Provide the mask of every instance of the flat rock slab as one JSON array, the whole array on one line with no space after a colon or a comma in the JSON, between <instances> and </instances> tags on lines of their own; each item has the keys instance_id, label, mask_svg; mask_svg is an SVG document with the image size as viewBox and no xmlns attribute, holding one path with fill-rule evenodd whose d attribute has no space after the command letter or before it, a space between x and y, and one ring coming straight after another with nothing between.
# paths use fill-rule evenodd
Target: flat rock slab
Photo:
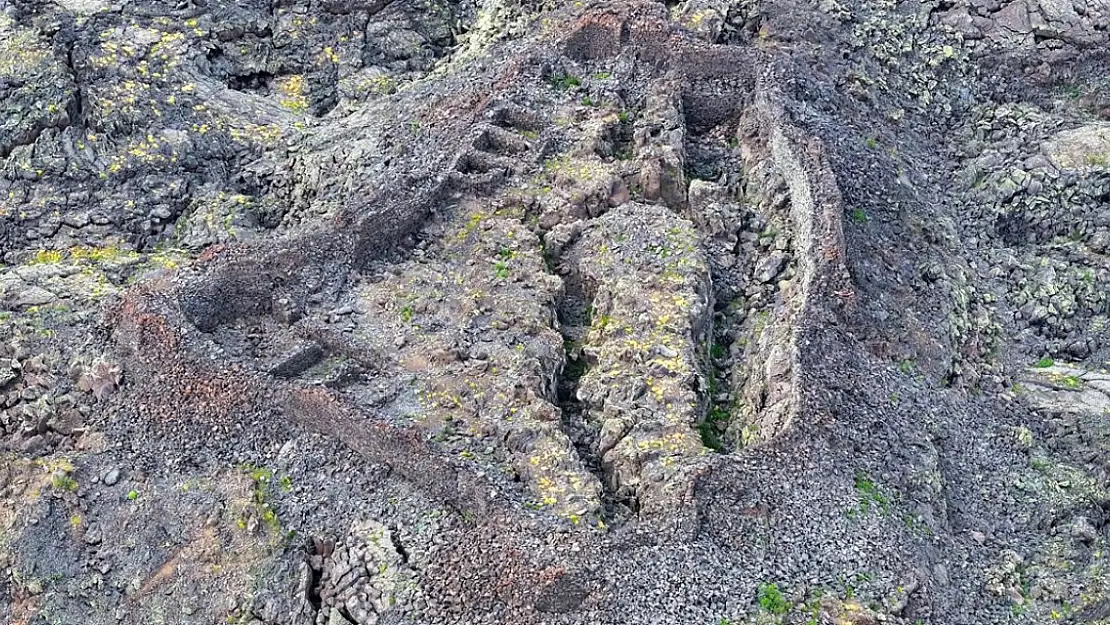
<instances>
[{"instance_id":1,"label":"flat rock slab","mask_svg":"<svg viewBox=\"0 0 1110 625\"><path fill-rule=\"evenodd\" d=\"M1079 169L1095 166L1110 167L1110 123L1094 122L1074 129L1063 131L1042 144L1042 150L1057 167L1063 169Z\"/></svg>"}]
</instances>

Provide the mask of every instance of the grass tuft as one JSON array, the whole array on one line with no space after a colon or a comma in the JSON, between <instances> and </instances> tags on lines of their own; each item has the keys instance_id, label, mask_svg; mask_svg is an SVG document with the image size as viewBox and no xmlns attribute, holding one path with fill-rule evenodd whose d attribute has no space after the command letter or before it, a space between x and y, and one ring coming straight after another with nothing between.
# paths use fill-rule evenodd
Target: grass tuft
<instances>
[{"instance_id":1,"label":"grass tuft","mask_svg":"<svg viewBox=\"0 0 1110 625\"><path fill-rule=\"evenodd\" d=\"M757 593L757 600L760 607L764 611L774 615L781 615L786 613L789 609L789 603L775 583L764 583L759 586Z\"/></svg>"}]
</instances>

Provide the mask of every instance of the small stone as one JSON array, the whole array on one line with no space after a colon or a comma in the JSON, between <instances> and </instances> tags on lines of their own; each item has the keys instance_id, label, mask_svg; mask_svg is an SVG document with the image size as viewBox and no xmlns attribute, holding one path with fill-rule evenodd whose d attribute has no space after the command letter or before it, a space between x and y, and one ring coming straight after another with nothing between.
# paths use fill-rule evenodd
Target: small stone
<instances>
[{"instance_id":1,"label":"small stone","mask_svg":"<svg viewBox=\"0 0 1110 625\"><path fill-rule=\"evenodd\" d=\"M764 260L760 263L755 272L755 278L762 283L770 283L779 275L786 266L787 262L787 253L780 251L774 251Z\"/></svg>"},{"instance_id":2,"label":"small stone","mask_svg":"<svg viewBox=\"0 0 1110 625\"><path fill-rule=\"evenodd\" d=\"M70 213L63 217L62 222L65 224L75 228L82 228L90 223L90 216L86 213Z\"/></svg>"},{"instance_id":3,"label":"small stone","mask_svg":"<svg viewBox=\"0 0 1110 625\"><path fill-rule=\"evenodd\" d=\"M351 622L347 620L339 610L333 607L330 611L328 621L328 625L351 625Z\"/></svg>"},{"instance_id":4,"label":"small stone","mask_svg":"<svg viewBox=\"0 0 1110 625\"><path fill-rule=\"evenodd\" d=\"M27 583L26 588L28 592L32 595L39 595L43 593L43 588L41 583L37 580L32 579Z\"/></svg>"},{"instance_id":5,"label":"small stone","mask_svg":"<svg viewBox=\"0 0 1110 625\"><path fill-rule=\"evenodd\" d=\"M119 469L114 468L105 473L102 479L103 483L107 486L113 486L118 483L121 475Z\"/></svg>"},{"instance_id":6,"label":"small stone","mask_svg":"<svg viewBox=\"0 0 1110 625\"><path fill-rule=\"evenodd\" d=\"M1098 540L1099 534L1088 518L1083 516L1077 516L1069 529L1069 534L1074 538L1079 540L1084 543L1089 544L1093 543Z\"/></svg>"}]
</instances>

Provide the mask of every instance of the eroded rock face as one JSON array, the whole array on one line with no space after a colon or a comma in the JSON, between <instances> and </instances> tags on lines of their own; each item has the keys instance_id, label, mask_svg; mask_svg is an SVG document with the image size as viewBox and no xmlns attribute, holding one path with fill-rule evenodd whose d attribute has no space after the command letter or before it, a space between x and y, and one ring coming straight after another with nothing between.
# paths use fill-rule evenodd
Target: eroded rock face
<instances>
[{"instance_id":1,"label":"eroded rock face","mask_svg":"<svg viewBox=\"0 0 1110 625\"><path fill-rule=\"evenodd\" d=\"M392 530L375 521L355 522L340 544L324 544L316 540L304 571L304 590L308 603L303 610L310 615L315 612L315 623L326 625L337 622L370 625L381 622L384 615L402 610L412 600L415 588L403 554L397 551Z\"/></svg>"},{"instance_id":2,"label":"eroded rock face","mask_svg":"<svg viewBox=\"0 0 1110 625\"><path fill-rule=\"evenodd\" d=\"M13 2L0 13L0 397L0 622L332 624L443 623L1006 623L1097 620L1107 615L1108 488L1106 255L1110 253L1106 7L1099 3L1017 0L912 6L866 0L606 2L129 2Z\"/></svg>"},{"instance_id":3,"label":"eroded rock face","mask_svg":"<svg viewBox=\"0 0 1110 625\"><path fill-rule=\"evenodd\" d=\"M700 364L710 325L711 300L708 271L691 224L663 208L625 204L583 227L578 239L565 249L562 258L583 293L588 295L589 327L578 348L587 368L577 385L576 399L582 403L586 419L600 425L594 453L600 457L607 484L617 497L656 511L668 510L685 489L689 471L705 450L696 429L702 407L698 392L702 379Z\"/></svg>"}]
</instances>

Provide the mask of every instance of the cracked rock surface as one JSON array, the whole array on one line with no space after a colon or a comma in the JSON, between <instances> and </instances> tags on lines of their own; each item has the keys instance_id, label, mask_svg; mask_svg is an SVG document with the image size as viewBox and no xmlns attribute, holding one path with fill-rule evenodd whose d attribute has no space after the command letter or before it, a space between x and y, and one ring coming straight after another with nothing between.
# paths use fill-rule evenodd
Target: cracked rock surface
<instances>
[{"instance_id":1,"label":"cracked rock surface","mask_svg":"<svg viewBox=\"0 0 1110 625\"><path fill-rule=\"evenodd\" d=\"M505 0L13 1L0 6L0 623L20 624L235 623L254 625L549 624L956 625L1110 622L1110 306L1110 8L1099 0L819 0L602 0L578 3Z\"/></svg>"}]
</instances>

